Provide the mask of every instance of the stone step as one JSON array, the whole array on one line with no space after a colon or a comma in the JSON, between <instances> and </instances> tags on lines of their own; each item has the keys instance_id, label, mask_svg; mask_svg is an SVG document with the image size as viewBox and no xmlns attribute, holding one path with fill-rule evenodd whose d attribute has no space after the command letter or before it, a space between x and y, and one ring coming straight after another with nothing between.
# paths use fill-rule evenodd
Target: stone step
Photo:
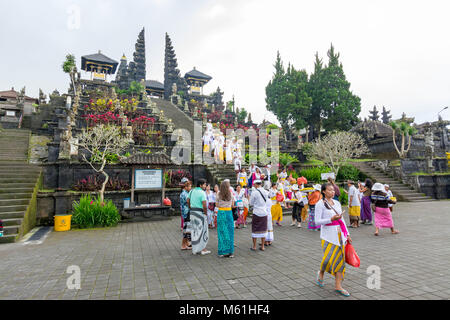
<instances>
[{"instance_id":1,"label":"stone step","mask_svg":"<svg viewBox=\"0 0 450 320\"><path fill-rule=\"evenodd\" d=\"M31 182L29 183L16 183L0 184L0 189L7 190L13 188L34 188L36 183L36 182L31 183Z\"/></svg>"},{"instance_id":2,"label":"stone step","mask_svg":"<svg viewBox=\"0 0 450 320\"><path fill-rule=\"evenodd\" d=\"M0 186L5 184L16 183L27 183L35 181L35 179L25 178L27 177L20 177L8 178L2 177L0 174Z\"/></svg>"},{"instance_id":3,"label":"stone step","mask_svg":"<svg viewBox=\"0 0 450 320\"><path fill-rule=\"evenodd\" d=\"M0 243L14 243L16 241L17 235L5 235L2 237L0 237Z\"/></svg>"},{"instance_id":4,"label":"stone step","mask_svg":"<svg viewBox=\"0 0 450 320\"><path fill-rule=\"evenodd\" d=\"M24 172L20 172L14 173L10 171L12 170L6 171L6 170L2 172L0 169L0 178L4 178L2 179L9 178L13 178L22 179L26 178L34 180L39 176L39 171Z\"/></svg>"},{"instance_id":5,"label":"stone step","mask_svg":"<svg viewBox=\"0 0 450 320\"><path fill-rule=\"evenodd\" d=\"M0 193L0 200L15 199L27 199L29 200L32 196L32 190L28 193Z\"/></svg>"},{"instance_id":6,"label":"stone step","mask_svg":"<svg viewBox=\"0 0 450 320\"><path fill-rule=\"evenodd\" d=\"M27 156L11 155L0 155L0 160L15 161L26 161L28 160Z\"/></svg>"},{"instance_id":7,"label":"stone step","mask_svg":"<svg viewBox=\"0 0 450 320\"><path fill-rule=\"evenodd\" d=\"M24 162L22 166L20 166L20 163L15 163L14 167L9 165L0 164L0 174L3 173L11 173L11 172L24 174L33 173L39 173L40 170L41 172L41 168L36 166L32 166Z\"/></svg>"},{"instance_id":8,"label":"stone step","mask_svg":"<svg viewBox=\"0 0 450 320\"><path fill-rule=\"evenodd\" d=\"M0 199L0 207L5 206L22 205L28 205L30 201L30 199Z\"/></svg>"},{"instance_id":9,"label":"stone step","mask_svg":"<svg viewBox=\"0 0 450 320\"><path fill-rule=\"evenodd\" d=\"M426 201L435 200L431 198L426 198L422 196L419 197L405 197L405 201L413 202L414 200L414 202L419 201Z\"/></svg>"},{"instance_id":10,"label":"stone step","mask_svg":"<svg viewBox=\"0 0 450 320\"><path fill-rule=\"evenodd\" d=\"M438 201L437 199L431 198L421 198L423 199L408 200L406 201L413 202L423 202Z\"/></svg>"},{"instance_id":11,"label":"stone step","mask_svg":"<svg viewBox=\"0 0 450 320\"><path fill-rule=\"evenodd\" d=\"M27 205L9 205L7 206L0 206L0 213L14 212L18 212L20 211L25 212L27 209Z\"/></svg>"},{"instance_id":12,"label":"stone step","mask_svg":"<svg viewBox=\"0 0 450 320\"><path fill-rule=\"evenodd\" d=\"M8 212L0 212L0 219L4 219L19 218L24 218L25 212L23 211L12 211Z\"/></svg>"},{"instance_id":13,"label":"stone step","mask_svg":"<svg viewBox=\"0 0 450 320\"><path fill-rule=\"evenodd\" d=\"M4 226L3 229L3 234L6 235L15 235L19 234L21 226L22 225L10 225L8 226Z\"/></svg>"},{"instance_id":14,"label":"stone step","mask_svg":"<svg viewBox=\"0 0 450 320\"><path fill-rule=\"evenodd\" d=\"M20 187L12 188L14 187L8 188L0 188L0 195L2 195L14 193L20 194L21 193L25 193L30 194L32 193L34 189L34 184L33 187Z\"/></svg>"},{"instance_id":15,"label":"stone step","mask_svg":"<svg viewBox=\"0 0 450 320\"><path fill-rule=\"evenodd\" d=\"M4 219L2 220L3 226L7 226L20 225L22 224L23 218L7 218L9 219Z\"/></svg>"}]
</instances>

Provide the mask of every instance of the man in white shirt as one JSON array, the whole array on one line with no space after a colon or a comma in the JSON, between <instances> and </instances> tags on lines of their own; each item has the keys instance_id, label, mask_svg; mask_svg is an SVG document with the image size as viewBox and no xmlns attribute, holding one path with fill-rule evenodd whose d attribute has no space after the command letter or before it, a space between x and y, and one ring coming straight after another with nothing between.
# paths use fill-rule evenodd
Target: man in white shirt
<instances>
[{"instance_id":1,"label":"man in white shirt","mask_svg":"<svg viewBox=\"0 0 450 320\"><path fill-rule=\"evenodd\" d=\"M351 227L355 228L359 227L360 213L360 201L358 191L354 184L354 182L350 180L348 180L348 188L349 186L348 196L349 216Z\"/></svg>"},{"instance_id":2,"label":"man in white shirt","mask_svg":"<svg viewBox=\"0 0 450 320\"><path fill-rule=\"evenodd\" d=\"M250 250L256 251L256 242L259 237L261 240L261 245L260 250L265 251L264 245L265 243L265 238L268 230L267 221L267 203L268 195L266 191L261 187L262 181L257 179L254 183L254 189L251 195L249 204L253 207L252 224L252 234L253 246Z\"/></svg>"}]
</instances>

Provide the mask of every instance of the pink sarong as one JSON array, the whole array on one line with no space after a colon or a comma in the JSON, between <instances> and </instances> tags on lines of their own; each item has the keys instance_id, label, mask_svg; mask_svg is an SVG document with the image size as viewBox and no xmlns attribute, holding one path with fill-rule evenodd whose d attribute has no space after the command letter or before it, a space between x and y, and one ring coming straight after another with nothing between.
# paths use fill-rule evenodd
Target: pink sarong
<instances>
[{"instance_id":1,"label":"pink sarong","mask_svg":"<svg viewBox=\"0 0 450 320\"><path fill-rule=\"evenodd\" d=\"M389 208L386 208L376 207L374 218L375 222L375 226L378 228L394 228L394 226L391 212Z\"/></svg>"}]
</instances>

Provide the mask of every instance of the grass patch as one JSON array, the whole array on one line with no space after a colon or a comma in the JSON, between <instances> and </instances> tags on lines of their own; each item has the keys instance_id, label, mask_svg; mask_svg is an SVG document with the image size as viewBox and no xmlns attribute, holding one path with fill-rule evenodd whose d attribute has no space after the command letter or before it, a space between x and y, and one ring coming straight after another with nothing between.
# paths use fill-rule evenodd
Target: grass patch
<instances>
[{"instance_id":1,"label":"grass patch","mask_svg":"<svg viewBox=\"0 0 450 320\"><path fill-rule=\"evenodd\" d=\"M307 162L302 162L302 164L309 165L323 165L324 163L324 162L319 160L313 159L309 160L305 161Z\"/></svg>"},{"instance_id":2,"label":"grass patch","mask_svg":"<svg viewBox=\"0 0 450 320\"><path fill-rule=\"evenodd\" d=\"M51 193L55 192L55 189L41 189L37 192L44 193Z\"/></svg>"},{"instance_id":3,"label":"grass patch","mask_svg":"<svg viewBox=\"0 0 450 320\"><path fill-rule=\"evenodd\" d=\"M441 176L446 175L450 175L450 171L446 171L448 172L437 172L433 173L419 172L415 172L410 175L414 176L431 176L436 175Z\"/></svg>"}]
</instances>

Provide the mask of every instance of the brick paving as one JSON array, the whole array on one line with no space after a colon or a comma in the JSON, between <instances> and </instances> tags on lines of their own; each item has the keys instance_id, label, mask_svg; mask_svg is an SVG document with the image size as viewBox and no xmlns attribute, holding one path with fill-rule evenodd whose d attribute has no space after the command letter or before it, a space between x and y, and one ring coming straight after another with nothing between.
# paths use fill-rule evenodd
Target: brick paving
<instances>
[{"instance_id":1,"label":"brick paving","mask_svg":"<svg viewBox=\"0 0 450 320\"><path fill-rule=\"evenodd\" d=\"M0 299L237 299L450 299L450 200L424 203L398 203L392 217L401 234L391 235L389 229L382 230L379 237L373 236L374 226L366 226L350 230L354 245L361 259L360 269L347 266L344 287L352 294L350 298L341 297L334 293L334 280L329 274L325 274L325 288L320 288L314 283L322 255L318 233L302 228L290 227L291 216L284 216L283 227L274 226L275 243L264 251L251 252L251 227L235 231L235 259L217 258L217 235L215 230L210 231L210 240L207 248L213 253L206 256L194 256L189 252L180 250L181 234L179 217L171 220L133 223L124 223L115 228L64 232L51 232L42 244L28 244L19 243L0 245ZM367 269L371 264L381 267L381 289L377 290L367 288ZM70 274L66 273L67 267L75 264L81 268L81 290L68 289L66 283Z\"/></svg>"}]
</instances>

